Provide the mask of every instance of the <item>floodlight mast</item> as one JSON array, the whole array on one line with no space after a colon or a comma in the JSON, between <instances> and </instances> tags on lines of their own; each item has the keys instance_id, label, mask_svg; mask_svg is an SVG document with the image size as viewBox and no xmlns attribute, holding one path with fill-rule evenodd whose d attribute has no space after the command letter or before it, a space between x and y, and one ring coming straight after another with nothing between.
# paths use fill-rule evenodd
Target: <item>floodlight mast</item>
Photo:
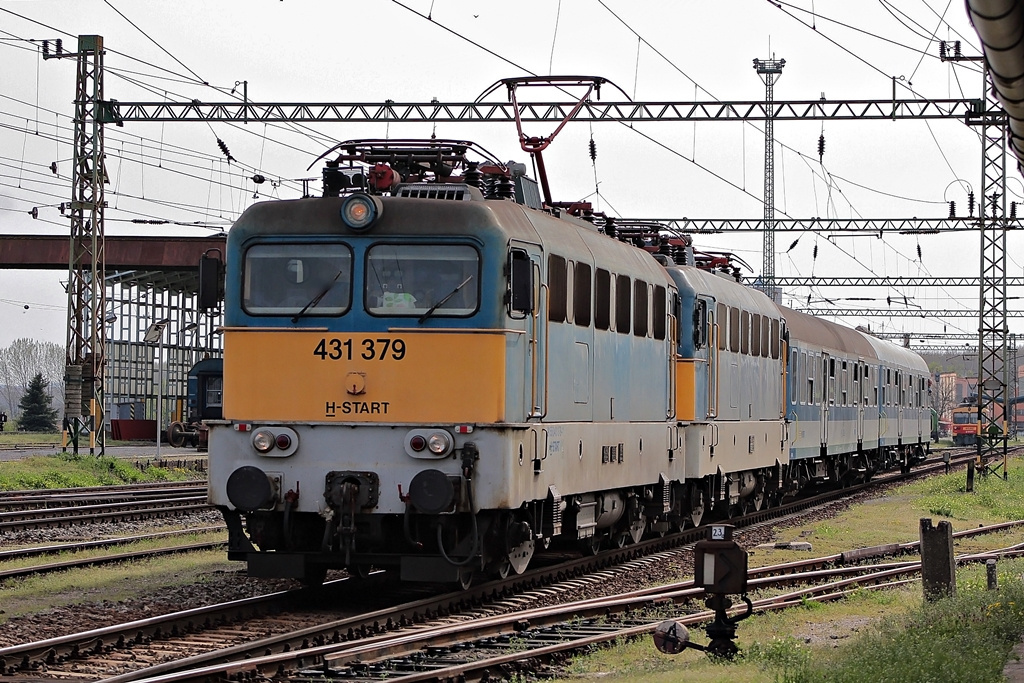
<instances>
[{"instance_id":1,"label":"floodlight mast","mask_svg":"<svg viewBox=\"0 0 1024 683\"><path fill-rule=\"evenodd\" d=\"M762 288L765 294L777 303L781 303L781 293L776 291L775 284L775 212L774 189L774 129L773 95L774 83L779 78L786 63L785 59L777 59L773 58L768 60L753 59L753 67L766 85L765 114L764 197L764 218Z\"/></svg>"}]
</instances>

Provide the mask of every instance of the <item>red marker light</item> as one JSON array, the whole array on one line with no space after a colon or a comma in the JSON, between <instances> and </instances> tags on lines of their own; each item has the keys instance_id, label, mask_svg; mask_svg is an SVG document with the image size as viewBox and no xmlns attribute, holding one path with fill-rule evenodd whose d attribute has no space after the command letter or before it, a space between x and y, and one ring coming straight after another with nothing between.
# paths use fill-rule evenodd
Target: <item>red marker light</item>
<instances>
[{"instance_id":1,"label":"red marker light","mask_svg":"<svg viewBox=\"0 0 1024 683\"><path fill-rule=\"evenodd\" d=\"M409 444L412 449L417 452L423 451L427 445L426 439L420 435L415 435L410 439Z\"/></svg>"},{"instance_id":2,"label":"red marker light","mask_svg":"<svg viewBox=\"0 0 1024 683\"><path fill-rule=\"evenodd\" d=\"M276 436L276 442L277 448L283 450L287 450L291 445L292 441L290 435L283 433Z\"/></svg>"}]
</instances>

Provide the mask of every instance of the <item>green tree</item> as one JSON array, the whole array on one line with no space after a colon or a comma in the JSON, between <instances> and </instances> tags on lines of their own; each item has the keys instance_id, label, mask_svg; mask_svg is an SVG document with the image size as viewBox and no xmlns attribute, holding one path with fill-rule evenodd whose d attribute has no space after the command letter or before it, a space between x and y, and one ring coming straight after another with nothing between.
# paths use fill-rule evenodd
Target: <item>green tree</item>
<instances>
[{"instance_id":1,"label":"green tree","mask_svg":"<svg viewBox=\"0 0 1024 683\"><path fill-rule=\"evenodd\" d=\"M30 432L56 432L57 411L51 407L51 398L46 391L48 383L43 377L42 373L37 373L30 381L27 391L18 403L21 413L18 427Z\"/></svg>"}]
</instances>

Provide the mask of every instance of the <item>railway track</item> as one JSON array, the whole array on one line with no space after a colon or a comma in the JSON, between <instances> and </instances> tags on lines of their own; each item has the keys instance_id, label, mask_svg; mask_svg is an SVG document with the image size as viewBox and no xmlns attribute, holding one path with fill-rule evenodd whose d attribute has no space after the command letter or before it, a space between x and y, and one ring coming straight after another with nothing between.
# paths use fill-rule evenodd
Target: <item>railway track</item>
<instances>
[{"instance_id":1,"label":"railway track","mask_svg":"<svg viewBox=\"0 0 1024 683\"><path fill-rule=\"evenodd\" d=\"M297 671L309 666L346 666L334 655L358 641L382 638L391 633L457 614L478 618L485 604L489 611L514 611L537 601L540 594L552 599L580 590L582 586L606 581L611 574L643 571L644 567L680 554L678 548L704 537L706 531L697 528L669 538L655 539L592 557L561 561L506 580L488 583L467 591L408 600L408 588L386 595L374 589L386 579L382 573L370 576L370 584L353 580L331 583L319 593L295 591L148 620L0 650L0 666L5 674L95 670L97 676L122 681L168 676L168 680L189 680L190 671L200 677L257 670L275 675L278 669ZM840 495L914 477L945 466L941 462L919 468L910 474L879 477L875 482L749 515L734 521L743 527L771 523L817 505L831 503ZM323 612L295 613L295 605L302 604L308 595L316 595L316 605L343 604L358 600L359 609L324 622ZM375 606L366 606L365 597L371 593L382 599ZM239 634L268 634L254 641ZM285 613L283 624L271 615ZM835 562L835 558L824 558L821 563ZM213 675L210 665L221 672Z\"/></svg>"},{"instance_id":2,"label":"railway track","mask_svg":"<svg viewBox=\"0 0 1024 683\"><path fill-rule=\"evenodd\" d=\"M212 509L206 502L205 481L191 484L129 487L104 487L89 490L29 491L5 492L0 499L0 533L108 522L118 522L178 516Z\"/></svg>"},{"instance_id":3,"label":"railway track","mask_svg":"<svg viewBox=\"0 0 1024 683\"><path fill-rule=\"evenodd\" d=\"M83 557L77 556L70 559L6 568L0 567L0 580L25 577L76 568L101 565L141 559L155 556L213 549L226 545L225 539L187 544L170 544L156 548L129 550L112 554ZM177 538L227 531L225 526L219 525L99 540L19 548L0 551L0 563L64 553L73 553L77 555L83 551L119 547L147 541L172 541Z\"/></svg>"}]
</instances>

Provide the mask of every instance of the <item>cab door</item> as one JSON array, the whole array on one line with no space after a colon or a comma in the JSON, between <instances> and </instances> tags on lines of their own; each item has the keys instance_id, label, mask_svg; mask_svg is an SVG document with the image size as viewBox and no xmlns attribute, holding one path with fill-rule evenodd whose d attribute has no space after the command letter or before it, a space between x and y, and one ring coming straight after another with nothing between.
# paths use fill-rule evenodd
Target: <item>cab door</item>
<instances>
[{"instance_id":1,"label":"cab door","mask_svg":"<svg viewBox=\"0 0 1024 683\"><path fill-rule=\"evenodd\" d=\"M521 415L517 416L510 415L510 421L524 421L543 418L547 411L547 322L548 316L543 265L543 248L537 244L510 240L507 265L508 279L507 314L513 321L519 321L515 328L523 330L522 338L510 341L511 352L508 360L509 366L508 371L509 381L520 383L520 390L515 392L520 396Z\"/></svg>"}]
</instances>

